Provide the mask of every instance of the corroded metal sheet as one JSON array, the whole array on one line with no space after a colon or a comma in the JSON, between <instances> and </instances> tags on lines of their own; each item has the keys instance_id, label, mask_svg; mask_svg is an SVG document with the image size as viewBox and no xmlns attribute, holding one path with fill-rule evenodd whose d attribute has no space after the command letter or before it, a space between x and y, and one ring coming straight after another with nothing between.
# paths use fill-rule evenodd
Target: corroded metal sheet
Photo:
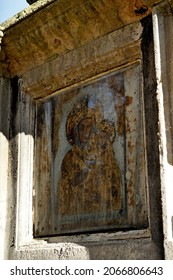
<instances>
[{"instance_id":1,"label":"corroded metal sheet","mask_svg":"<svg viewBox=\"0 0 173 280\"><path fill-rule=\"evenodd\" d=\"M37 236L108 230L124 228L138 228L147 226L147 199L145 157L145 149L143 115L143 107L140 64L137 63L120 71L115 71L84 84L59 92L52 97L37 104L36 149L35 193L35 235Z\"/></svg>"}]
</instances>

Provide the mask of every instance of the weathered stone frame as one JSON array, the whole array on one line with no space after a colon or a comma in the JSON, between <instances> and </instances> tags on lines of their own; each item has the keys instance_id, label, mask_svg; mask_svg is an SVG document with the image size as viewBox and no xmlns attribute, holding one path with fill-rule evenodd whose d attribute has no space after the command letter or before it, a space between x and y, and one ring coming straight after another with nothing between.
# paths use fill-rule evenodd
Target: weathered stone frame
<instances>
[{"instance_id":1,"label":"weathered stone frame","mask_svg":"<svg viewBox=\"0 0 173 280\"><path fill-rule=\"evenodd\" d=\"M34 111L36 99L44 97L48 91L53 91L54 88L50 88L51 83L57 88L67 87L73 84L110 70L142 59L141 48L141 35L142 29L140 23L135 23L123 28L124 36L122 37L121 29L107 35L91 43L54 60L47 62L47 66L52 71L46 76L45 69L46 65L39 66L37 70L34 69L27 72L19 78L13 78L12 82L7 79L7 88L5 90L10 95L8 105L9 109L12 113L10 117L10 124L8 118L6 130L8 130L9 138L5 145L10 146L5 153L7 155L9 149L9 177L8 181L9 191L6 187L6 206L12 209L8 211L8 231L10 235L4 237L4 246L7 250L5 256L8 259L95 259L107 258L112 259L134 258L139 259L160 258L162 250L162 232L158 233L158 224L161 224L160 201L160 185L154 181L157 175L159 179L159 168L157 144L157 108L155 109L155 123L153 126L154 142L156 145L156 173L150 177L149 182L150 194L157 187L157 196L153 199L151 194L150 202L157 201L158 205L154 207L151 206L151 211L150 229L147 230L99 234L85 235L70 237L46 239L33 239L32 216L33 161L34 145L33 140L35 115ZM157 107L155 95L156 85L149 77L149 86L151 97L156 107ZM53 83L51 74L54 68L63 59L65 68L57 69L53 78ZM147 117L151 117L152 104L146 106L148 97L146 96L145 104ZM39 79L45 72L45 80L43 85ZM149 72L154 76L154 68L151 68ZM150 138L150 127L148 132L147 139ZM149 154L154 147L150 147L147 154ZM143 40L143 47L145 48L146 39ZM146 87L143 92L147 94L148 88ZM126 256L124 256L124 245L126 248ZM81 62L81 53L85 54ZM152 44L147 47L152 51ZM68 77L64 83L63 77ZM8 161L3 165L7 167ZM150 256L152 249L154 253ZM155 214L158 216L155 221ZM91 48L88 52L86 48ZM73 58L71 63L69 58ZM126 34L132 34L127 37ZM150 63L153 65L153 59ZM34 75L36 70L38 74ZM133 249L133 257L131 254ZM146 66L148 67L149 60Z\"/></svg>"}]
</instances>

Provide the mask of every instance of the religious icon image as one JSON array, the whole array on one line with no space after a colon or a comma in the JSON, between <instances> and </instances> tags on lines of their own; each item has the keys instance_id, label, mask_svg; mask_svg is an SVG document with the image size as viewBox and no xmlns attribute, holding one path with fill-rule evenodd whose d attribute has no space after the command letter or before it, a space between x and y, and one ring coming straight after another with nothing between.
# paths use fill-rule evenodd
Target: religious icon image
<instances>
[{"instance_id":1,"label":"religious icon image","mask_svg":"<svg viewBox=\"0 0 173 280\"><path fill-rule=\"evenodd\" d=\"M91 213L102 213L103 215L109 211L121 209L121 196L122 182L120 169L116 161L112 144L115 137L115 129L114 124L103 118L100 104L95 104L90 107L88 98L85 98L79 101L79 102L68 116L66 128L67 138L72 147L70 151L65 156L62 163L62 171L60 185L60 190L58 193L59 208L62 215L75 215Z\"/></svg>"},{"instance_id":2,"label":"religious icon image","mask_svg":"<svg viewBox=\"0 0 173 280\"><path fill-rule=\"evenodd\" d=\"M35 214L35 236L74 234L128 228L138 228L148 224L145 170L145 151L144 146L142 104L139 74L140 68L137 64L132 67L106 75L88 82L58 93L46 101L38 102L37 107L36 150L36 185L34 201L36 206ZM43 159L40 161L40 154ZM134 81L133 76L137 77Z\"/></svg>"},{"instance_id":3,"label":"religious icon image","mask_svg":"<svg viewBox=\"0 0 173 280\"><path fill-rule=\"evenodd\" d=\"M56 195L57 203L57 208L59 223L65 231L69 226L70 222L72 227L77 228L82 224L89 227L93 226L96 227L105 226L110 223L115 221L115 216L122 211L123 203L122 195L123 191L123 185L122 172L118 163L114 147L117 132L118 134L124 125L124 120L122 115L117 122L115 116L123 114L124 103L123 94L123 79L121 75L114 83L110 81L114 86L119 87L119 107L117 110L115 101L117 97L112 93L106 92L107 88L102 84L100 88L105 88L105 92L99 95L98 92L99 83L85 87L72 107L67 116L65 126L65 135L70 147L66 154L64 155L61 166L60 178L58 182ZM111 105L110 101L105 104L106 95L111 97ZM117 114L121 109L121 114Z\"/></svg>"}]
</instances>

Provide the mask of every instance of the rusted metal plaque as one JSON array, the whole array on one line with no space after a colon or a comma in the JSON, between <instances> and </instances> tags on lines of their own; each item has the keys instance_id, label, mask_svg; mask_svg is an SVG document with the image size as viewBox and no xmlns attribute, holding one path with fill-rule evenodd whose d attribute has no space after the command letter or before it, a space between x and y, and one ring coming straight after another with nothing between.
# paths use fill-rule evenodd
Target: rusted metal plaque
<instances>
[{"instance_id":1,"label":"rusted metal plaque","mask_svg":"<svg viewBox=\"0 0 173 280\"><path fill-rule=\"evenodd\" d=\"M145 149L143 115L142 82L140 64L135 64L120 71L112 72L89 82L57 93L49 99L37 103L36 151L35 163L35 206L34 210L35 230L35 235L39 236L98 231L127 228L138 228L147 226L147 180L145 162Z\"/></svg>"}]
</instances>

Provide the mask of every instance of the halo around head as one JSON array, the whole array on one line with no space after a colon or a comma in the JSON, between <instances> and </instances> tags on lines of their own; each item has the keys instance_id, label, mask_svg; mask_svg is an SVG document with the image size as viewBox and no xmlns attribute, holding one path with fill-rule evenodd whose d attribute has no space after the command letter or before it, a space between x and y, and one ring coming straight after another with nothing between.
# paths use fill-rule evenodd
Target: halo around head
<instances>
[{"instance_id":1,"label":"halo around head","mask_svg":"<svg viewBox=\"0 0 173 280\"><path fill-rule=\"evenodd\" d=\"M73 108L69 114L67 118L66 127L66 133L67 139L70 144L70 145L74 145L76 142L76 137L77 137L76 132L77 130L76 129L78 125L81 120L87 118L91 118L93 122L93 126L97 121L102 119L102 114L101 105L97 102L92 102L92 101L89 96L85 96L79 100L78 101Z\"/></svg>"}]
</instances>

